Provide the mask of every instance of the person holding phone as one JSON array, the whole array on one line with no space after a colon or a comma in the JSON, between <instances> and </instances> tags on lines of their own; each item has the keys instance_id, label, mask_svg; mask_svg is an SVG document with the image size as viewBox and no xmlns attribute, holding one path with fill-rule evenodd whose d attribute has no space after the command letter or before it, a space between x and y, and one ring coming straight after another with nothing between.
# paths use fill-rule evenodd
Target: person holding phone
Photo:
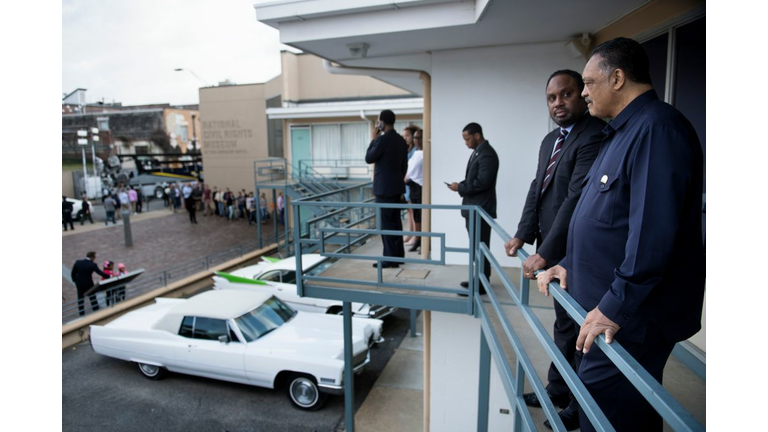
<instances>
[{"instance_id":1,"label":"person holding phone","mask_svg":"<svg viewBox=\"0 0 768 432\"><path fill-rule=\"evenodd\" d=\"M496 184L499 166L498 155L483 135L482 127L476 123L470 123L462 130L462 136L468 148L474 151L468 161L465 179L459 183L455 182L447 185L450 190L458 192L462 199L462 205L478 205L486 211L493 218L497 218L496 209L497 205L496 192ZM490 248L491 228L485 221L481 221L480 240ZM489 260L485 260L484 273L486 278L490 279L491 268ZM466 209L460 212L465 219L466 227L469 233L469 213ZM460 283L461 287L468 288L468 280ZM485 294L485 290L480 286L480 294Z\"/></svg>"},{"instance_id":2,"label":"person holding phone","mask_svg":"<svg viewBox=\"0 0 768 432\"><path fill-rule=\"evenodd\" d=\"M394 130L395 114L390 110L382 110L375 126L371 133L371 142L366 153L366 163L375 164L373 190L376 203L400 203L401 198L405 191L405 185L403 180L407 172L408 162L406 141ZM383 255L391 257L405 257L404 243L402 235L382 235ZM400 217L400 209L394 208L382 208L380 214L382 219L380 227L384 230L391 230L402 231L402 221ZM382 268L399 268L399 262L382 261ZM374 263L372 267L377 267L378 263Z\"/></svg>"}]
</instances>

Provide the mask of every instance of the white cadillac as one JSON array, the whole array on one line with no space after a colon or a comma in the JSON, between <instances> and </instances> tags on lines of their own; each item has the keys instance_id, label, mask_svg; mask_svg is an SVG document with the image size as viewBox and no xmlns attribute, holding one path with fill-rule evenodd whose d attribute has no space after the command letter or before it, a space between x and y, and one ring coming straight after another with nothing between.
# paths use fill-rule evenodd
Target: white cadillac
<instances>
[{"instance_id":1,"label":"white cadillac","mask_svg":"<svg viewBox=\"0 0 768 432\"><path fill-rule=\"evenodd\" d=\"M169 371L270 388L285 388L291 401L299 408L307 410L320 409L328 394L343 394L344 349L342 316L299 313L272 295L251 290L206 291L188 299L157 298L155 304L130 312L103 326L90 325L90 343L96 353L137 363L140 371L149 379L158 379ZM369 361L369 347L381 336L382 320L353 318L353 338L354 370L357 374Z\"/></svg>"},{"instance_id":2,"label":"white cadillac","mask_svg":"<svg viewBox=\"0 0 768 432\"><path fill-rule=\"evenodd\" d=\"M262 261L255 265L239 269L231 273L215 272L214 281L214 289L237 289L256 290L269 293L277 297L299 311L329 314L342 314L342 301L297 296L295 263L294 257L281 260L262 256ZM355 317L382 318L397 310L397 308L359 303L351 303L352 311ZM318 254L304 254L302 258L302 267L306 275L317 275L332 265L332 261L325 258Z\"/></svg>"}]
</instances>

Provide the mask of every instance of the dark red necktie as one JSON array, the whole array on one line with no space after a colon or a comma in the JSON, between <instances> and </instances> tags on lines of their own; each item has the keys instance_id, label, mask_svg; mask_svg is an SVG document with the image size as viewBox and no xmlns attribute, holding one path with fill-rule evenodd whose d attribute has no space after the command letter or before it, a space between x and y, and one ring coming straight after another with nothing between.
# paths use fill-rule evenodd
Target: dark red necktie
<instances>
[{"instance_id":1,"label":"dark red necktie","mask_svg":"<svg viewBox=\"0 0 768 432\"><path fill-rule=\"evenodd\" d=\"M543 181L541 192L543 193L551 180L553 171L557 160L561 151L561 149L568 132L567 130L561 129L560 133L557 139L553 153L550 157L546 172L545 177Z\"/></svg>"}]
</instances>

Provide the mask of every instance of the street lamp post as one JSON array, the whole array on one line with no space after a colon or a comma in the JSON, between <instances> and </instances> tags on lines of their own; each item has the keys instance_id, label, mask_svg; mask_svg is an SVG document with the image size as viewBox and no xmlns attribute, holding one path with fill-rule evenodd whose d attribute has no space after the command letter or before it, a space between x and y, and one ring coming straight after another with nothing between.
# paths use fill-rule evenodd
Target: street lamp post
<instances>
[{"instance_id":1,"label":"street lamp post","mask_svg":"<svg viewBox=\"0 0 768 432\"><path fill-rule=\"evenodd\" d=\"M86 162L85 147L88 143L87 134L87 130L78 130L77 134L78 138L78 145L81 145L83 164L83 188L87 195L87 179Z\"/></svg>"},{"instance_id":2,"label":"street lamp post","mask_svg":"<svg viewBox=\"0 0 768 432\"><path fill-rule=\"evenodd\" d=\"M99 133L99 129L97 128L91 128L91 132L92 136L91 138L92 154L92 160L94 172L94 177L97 177L96 165L95 158L96 160L95 153L95 142L98 142L100 139Z\"/></svg>"}]
</instances>

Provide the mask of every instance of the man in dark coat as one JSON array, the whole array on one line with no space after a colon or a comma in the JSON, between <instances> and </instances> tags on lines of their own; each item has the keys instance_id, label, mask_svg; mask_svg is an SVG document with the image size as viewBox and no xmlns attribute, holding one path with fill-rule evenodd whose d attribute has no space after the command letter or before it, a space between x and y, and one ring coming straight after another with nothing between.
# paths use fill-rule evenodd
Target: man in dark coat
<instances>
[{"instance_id":1,"label":"man in dark coat","mask_svg":"<svg viewBox=\"0 0 768 432\"><path fill-rule=\"evenodd\" d=\"M385 110L380 113L379 119L371 135L372 140L366 154L366 163L375 163L373 191L376 203L400 203L401 197L405 192L404 178L407 171L408 160L407 155L407 144L400 134L394 130L395 114L389 110ZM386 230L402 231L401 209L393 208L382 208L380 212L381 218L381 229ZM402 235L382 235L383 249L383 256L398 257L404 257L405 253ZM382 261L382 268L399 268L399 262ZM376 267L377 263L372 264Z\"/></svg>"},{"instance_id":2,"label":"man in dark coat","mask_svg":"<svg viewBox=\"0 0 768 432\"><path fill-rule=\"evenodd\" d=\"M458 183L455 182L447 186L453 191L458 192L462 199L462 205L478 205L495 219L497 214L496 184L499 166L499 160L497 154L483 135L482 127L476 123L470 123L462 130L462 136L468 148L474 150L468 162L464 180ZM490 248L491 230L490 225L481 219L480 234L480 241ZM491 270L489 260L485 260L484 273L486 278L490 279ZM465 223L468 233L471 228L469 224L469 212L463 209L461 213L465 219ZM461 287L468 288L468 280L460 283ZM480 295L485 293L484 288L480 287Z\"/></svg>"},{"instance_id":3,"label":"man in dark coat","mask_svg":"<svg viewBox=\"0 0 768 432\"><path fill-rule=\"evenodd\" d=\"M66 196L63 196L62 211L62 219L64 231L68 230L67 225L74 231L73 218L72 220L73 203L67 200Z\"/></svg>"},{"instance_id":4,"label":"man in dark coat","mask_svg":"<svg viewBox=\"0 0 768 432\"><path fill-rule=\"evenodd\" d=\"M581 96L584 86L580 73L570 70L558 70L551 75L546 85L546 98L550 117L559 127L547 134L541 143L536 175L531 184L516 234L505 246L509 256L516 256L517 252L525 243L532 244L536 242L536 253L527 258L523 265L523 271L526 278L535 279L534 272L554 266L565 256L568 227L573 211L580 196L583 179L595 160L602 137L603 121L589 115L585 99ZM553 362L549 367L547 393L555 404L565 408L559 415L567 430L576 430L579 424L578 404L573 397L569 398L570 390ZM555 344L568 362L578 371L580 355L576 355L575 346L578 333L577 326L558 302L554 301L556 316L553 332ZM523 398L528 406L541 407L540 401L534 393L526 393Z\"/></svg>"},{"instance_id":5,"label":"man in dark coat","mask_svg":"<svg viewBox=\"0 0 768 432\"><path fill-rule=\"evenodd\" d=\"M96 252L87 252L86 259L76 261L71 272L71 280L75 283L77 290L79 315L84 316L84 303L83 299L86 292L94 286L92 275L95 272L105 278L111 277L100 270L94 261L96 257ZM95 294L89 294L91 305L93 311L99 310L99 306Z\"/></svg>"}]
</instances>

